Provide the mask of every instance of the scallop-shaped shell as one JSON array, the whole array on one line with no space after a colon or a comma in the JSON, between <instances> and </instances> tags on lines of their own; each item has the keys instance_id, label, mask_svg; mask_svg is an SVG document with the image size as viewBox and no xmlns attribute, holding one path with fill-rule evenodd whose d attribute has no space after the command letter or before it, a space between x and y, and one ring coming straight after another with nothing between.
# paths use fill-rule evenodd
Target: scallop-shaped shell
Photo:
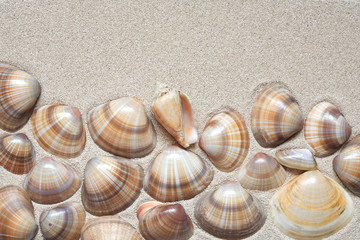
<instances>
[{"instance_id":1,"label":"scallop-shaped shell","mask_svg":"<svg viewBox=\"0 0 360 240\"><path fill-rule=\"evenodd\" d=\"M87 222L82 229L81 234L81 240L122 240L120 239L129 240L141 240L140 236L135 229L128 223L118 216L106 216L92 219Z\"/></svg>"},{"instance_id":2,"label":"scallop-shaped shell","mask_svg":"<svg viewBox=\"0 0 360 240\"><path fill-rule=\"evenodd\" d=\"M147 116L143 105L139 99L127 97L122 98L106 103L95 108L88 114L88 126L91 137L98 146L104 150L113 154L129 158L137 158L142 157L150 153L156 147L156 133L152 124Z\"/></svg>"},{"instance_id":3,"label":"scallop-shaped shell","mask_svg":"<svg viewBox=\"0 0 360 240\"><path fill-rule=\"evenodd\" d=\"M257 153L247 164L241 167L239 174L239 181L241 185L245 188L253 190L260 190L265 191L271 189L276 188L282 185L285 181L287 177L286 173L284 169L275 159L268 155L264 153Z\"/></svg>"},{"instance_id":4,"label":"scallop-shaped shell","mask_svg":"<svg viewBox=\"0 0 360 240\"><path fill-rule=\"evenodd\" d=\"M17 186L13 185L10 185L0 188L0 239L5 240L29 240L33 239L36 235L38 231L38 227L35 222L34 209L29 197L25 191L21 188Z\"/></svg>"},{"instance_id":5,"label":"scallop-shaped shell","mask_svg":"<svg viewBox=\"0 0 360 240\"><path fill-rule=\"evenodd\" d=\"M28 173L35 163L35 152L33 148L32 144L26 135L22 133L16 134L5 134L0 137L0 166L2 166L7 170L12 173L17 174L24 174Z\"/></svg>"},{"instance_id":6,"label":"scallop-shaped shell","mask_svg":"<svg viewBox=\"0 0 360 240\"><path fill-rule=\"evenodd\" d=\"M193 225L191 220L186 213L182 205L177 203L175 204L165 204L157 202L147 202L139 206L137 213L139 221L139 228L142 235L146 240L174 240L172 239L181 240L187 240L192 236L193 232Z\"/></svg>"},{"instance_id":7,"label":"scallop-shaped shell","mask_svg":"<svg viewBox=\"0 0 360 240\"><path fill-rule=\"evenodd\" d=\"M68 202L42 212L40 219L40 228L43 235L44 239L49 240L76 240L80 238L81 230L85 223L85 212L83 208L80 203L74 202Z\"/></svg>"},{"instance_id":8,"label":"scallop-shaped shell","mask_svg":"<svg viewBox=\"0 0 360 240\"><path fill-rule=\"evenodd\" d=\"M213 116L208 122L205 127L199 143L201 149L205 151L211 161L219 170L227 172L233 171L233 170L241 165L247 155L250 141L248 131L245 123L240 114L233 110L221 112Z\"/></svg>"},{"instance_id":9,"label":"scallop-shaped shell","mask_svg":"<svg viewBox=\"0 0 360 240\"><path fill-rule=\"evenodd\" d=\"M29 119L32 113L34 107L41 92L41 87L37 80L32 76L27 73L7 64L0 63L0 128L6 131L14 132L23 127Z\"/></svg>"},{"instance_id":10,"label":"scallop-shaped shell","mask_svg":"<svg viewBox=\"0 0 360 240\"><path fill-rule=\"evenodd\" d=\"M277 161L284 166L295 169L302 170L313 170L317 169L317 164L311 152L307 149L290 149L288 150L282 150L278 151L275 155Z\"/></svg>"},{"instance_id":11,"label":"scallop-shaped shell","mask_svg":"<svg viewBox=\"0 0 360 240\"><path fill-rule=\"evenodd\" d=\"M25 189L29 195L32 200L37 203L44 204L52 204L61 202L71 197L79 188L81 184L81 181L77 173L73 168L68 165L56 161L50 158L46 157L41 160L38 164L33 167L26 177L24 185Z\"/></svg>"},{"instance_id":12,"label":"scallop-shaped shell","mask_svg":"<svg viewBox=\"0 0 360 240\"><path fill-rule=\"evenodd\" d=\"M292 94L288 90L281 86L276 84L277 85L268 85L258 95L252 110L251 121L252 131L255 138L260 145L267 148L271 147L275 147L286 141L288 139L303 128L303 116L298 104Z\"/></svg>"},{"instance_id":13,"label":"scallop-shaped shell","mask_svg":"<svg viewBox=\"0 0 360 240\"><path fill-rule=\"evenodd\" d=\"M194 125L192 110L188 97L184 94L179 91L160 85L157 91L157 96L153 103L152 102L151 110L155 117L159 122L177 141L180 145L186 148L197 141L198 137L197 131Z\"/></svg>"},{"instance_id":14,"label":"scallop-shaped shell","mask_svg":"<svg viewBox=\"0 0 360 240\"><path fill-rule=\"evenodd\" d=\"M345 226L351 219L353 215L354 209L353 203L349 195L339 184L323 175L317 170L313 171L308 171L294 178L281 188L273 197L270 203L273 216L277 227L286 235L298 239L321 239L331 235Z\"/></svg>"},{"instance_id":15,"label":"scallop-shaped shell","mask_svg":"<svg viewBox=\"0 0 360 240\"><path fill-rule=\"evenodd\" d=\"M210 192L197 202L195 209L195 216L201 228L207 232L217 237L227 239L238 239L245 238L255 233L265 224L266 216L258 200L244 189L237 182L227 181L211 192Z\"/></svg>"},{"instance_id":16,"label":"scallop-shaped shell","mask_svg":"<svg viewBox=\"0 0 360 240\"><path fill-rule=\"evenodd\" d=\"M168 201L174 201L190 199L204 190L209 185L213 178L213 172L199 156L189 151L184 150L174 145L168 147L154 159L145 178L144 185L144 190L156 200L165 202Z\"/></svg>"},{"instance_id":17,"label":"scallop-shaped shell","mask_svg":"<svg viewBox=\"0 0 360 240\"><path fill-rule=\"evenodd\" d=\"M83 125L80 112L77 108L64 105L54 104L52 105L47 105L39 108L35 111L31 121L33 135L41 147L46 151L57 156L65 158L71 158L79 156L84 149L86 140L85 129Z\"/></svg>"},{"instance_id":18,"label":"scallop-shaped shell","mask_svg":"<svg viewBox=\"0 0 360 240\"><path fill-rule=\"evenodd\" d=\"M305 138L308 143L314 151L316 156L321 157L325 157L330 155L337 151L349 138L351 134L351 128L347 121L338 109L332 104L328 102L321 102L312 108L306 120L304 132Z\"/></svg>"},{"instance_id":19,"label":"scallop-shaped shell","mask_svg":"<svg viewBox=\"0 0 360 240\"><path fill-rule=\"evenodd\" d=\"M128 160L116 157L94 157L88 161L85 169L84 178L84 182L82 192L82 199L85 209L92 214L99 216L115 214L127 208L136 200L140 193L142 187L144 174L142 168L137 164Z\"/></svg>"}]
</instances>

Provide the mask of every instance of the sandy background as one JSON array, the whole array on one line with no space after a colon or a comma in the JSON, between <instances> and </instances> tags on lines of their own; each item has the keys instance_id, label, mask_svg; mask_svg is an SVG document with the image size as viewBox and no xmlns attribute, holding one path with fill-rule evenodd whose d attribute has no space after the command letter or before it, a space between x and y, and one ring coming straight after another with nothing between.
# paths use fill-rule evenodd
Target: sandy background
<instances>
[{"instance_id":1,"label":"sandy background","mask_svg":"<svg viewBox=\"0 0 360 240\"><path fill-rule=\"evenodd\" d=\"M167 145L176 142L154 119L149 108L156 86L156 82L162 82L180 89L190 97L197 127L200 133L212 113L228 105L240 112L249 128L251 108L257 93L264 83L279 81L285 83L294 94L305 116L316 103L326 99L338 106L353 128L352 138L360 132L360 4L350 1L288 1L284 3L272 0L250 1L208 1L202 4L191 1L182 2L174 1L108 1L104 3L97 1L68 1L14 0L0 0L0 61L6 61L31 73L40 81L43 91L37 106L55 103L68 104L80 108L85 123L87 113L95 106L123 96L137 97L143 102L158 134L158 143L154 151L146 157L134 161L147 169L151 160ZM269 207L269 200L276 190L266 192L252 191L260 200L267 212L268 217L264 227L249 239L288 239L274 226ZM87 131L86 148L79 158L61 160L76 168L81 175L88 160L95 155L109 155L94 144ZM356 214L352 221L343 229L328 239L360 239L359 219L360 215L360 198L350 193L355 204ZM251 142L247 160L260 150L273 156L277 149L306 146L302 131L296 137L275 149L264 149L259 146L250 132ZM204 192L189 201L181 201L196 226L193 239L213 239L215 238L199 229L194 218L193 207ZM118 214L138 229L135 210L142 202L152 199L143 191L133 206ZM25 177L13 175L0 168L0 186L15 184L22 185ZM238 170L228 173L219 172L215 169L214 179L205 192L212 190L225 179L235 180ZM319 168L323 173L339 182L332 169L332 156L317 160ZM38 159L48 155L32 137L30 122L18 132L25 132L31 139L36 149ZM35 204L37 220L42 211L50 206ZM190 149L209 161L196 143ZM70 200L80 201L80 189ZM288 171L289 178L296 173ZM38 239L42 239L39 231ZM94 217L87 213L88 218Z\"/></svg>"}]
</instances>

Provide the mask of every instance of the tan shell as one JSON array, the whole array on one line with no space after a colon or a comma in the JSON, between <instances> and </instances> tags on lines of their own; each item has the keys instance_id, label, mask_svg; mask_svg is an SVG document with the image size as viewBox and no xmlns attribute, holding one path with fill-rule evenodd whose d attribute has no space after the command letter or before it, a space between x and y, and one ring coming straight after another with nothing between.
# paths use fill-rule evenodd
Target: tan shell
<instances>
[{"instance_id":1,"label":"tan shell","mask_svg":"<svg viewBox=\"0 0 360 240\"><path fill-rule=\"evenodd\" d=\"M284 166L295 169L302 170L313 170L317 169L317 164L311 152L307 149L290 149L288 150L284 150L278 151L275 155L277 161Z\"/></svg>"}]
</instances>

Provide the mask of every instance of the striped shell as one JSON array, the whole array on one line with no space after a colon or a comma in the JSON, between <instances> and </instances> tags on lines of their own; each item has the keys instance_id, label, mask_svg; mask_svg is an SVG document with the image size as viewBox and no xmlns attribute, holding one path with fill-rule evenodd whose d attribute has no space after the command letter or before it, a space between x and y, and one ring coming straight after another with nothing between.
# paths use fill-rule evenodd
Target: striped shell
<instances>
[{"instance_id":1,"label":"striped shell","mask_svg":"<svg viewBox=\"0 0 360 240\"><path fill-rule=\"evenodd\" d=\"M81 181L76 171L71 167L63 163L58 162L50 158L45 157L34 166L28 174L25 180L24 187L27 192L32 200L37 203L44 204L52 204L61 202L71 197L79 188L81 184Z\"/></svg>"},{"instance_id":2,"label":"striped shell","mask_svg":"<svg viewBox=\"0 0 360 240\"><path fill-rule=\"evenodd\" d=\"M82 199L85 209L90 213L97 216L112 215L124 210L132 204L136 200L140 193L143 182L143 169L137 164L128 160L117 157L94 157L88 161L85 169L84 178L84 182L82 192Z\"/></svg>"},{"instance_id":3,"label":"striped shell","mask_svg":"<svg viewBox=\"0 0 360 240\"><path fill-rule=\"evenodd\" d=\"M258 96L252 109L251 121L252 131L254 136L258 143L263 147L269 148L270 147L275 147L284 142L303 128L303 116L298 104L292 94L285 88L279 85L268 85L262 90Z\"/></svg>"},{"instance_id":4,"label":"striped shell","mask_svg":"<svg viewBox=\"0 0 360 240\"><path fill-rule=\"evenodd\" d=\"M71 158L79 156L85 147L86 136L85 135L85 129L82 122L81 114L77 108L58 104L51 105L47 105L39 108L35 111L31 121L33 135L41 147L46 151L57 156L65 158Z\"/></svg>"},{"instance_id":5,"label":"striped shell","mask_svg":"<svg viewBox=\"0 0 360 240\"><path fill-rule=\"evenodd\" d=\"M278 151L275 155L277 161L284 166L295 169L304 170L313 170L317 169L317 164L311 152L307 149L290 149L288 150L284 150Z\"/></svg>"},{"instance_id":6,"label":"striped shell","mask_svg":"<svg viewBox=\"0 0 360 240\"><path fill-rule=\"evenodd\" d=\"M174 145L168 147L154 159L145 178L144 185L144 189L150 196L159 201L167 202L168 201L173 201L184 200L192 198L204 190L209 185L213 178L213 172L199 156L189 151L184 150Z\"/></svg>"},{"instance_id":7,"label":"striped shell","mask_svg":"<svg viewBox=\"0 0 360 240\"><path fill-rule=\"evenodd\" d=\"M210 192L197 202L195 209L195 216L201 228L207 232L217 237L227 239L238 239L247 237L255 233L265 224L266 216L258 200L244 189L237 182L227 181L211 192Z\"/></svg>"},{"instance_id":8,"label":"striped shell","mask_svg":"<svg viewBox=\"0 0 360 240\"><path fill-rule=\"evenodd\" d=\"M326 102L321 102L312 108L306 120L305 124L305 128L304 132L305 138L308 143L314 151L316 156L321 157L325 157L330 155L337 151L349 138L351 134L351 128L347 121L337 108L333 104Z\"/></svg>"},{"instance_id":9,"label":"striped shell","mask_svg":"<svg viewBox=\"0 0 360 240\"><path fill-rule=\"evenodd\" d=\"M221 112L213 116L208 122L205 127L199 143L200 147L204 151L215 166L222 171L229 172L240 166L246 157L248 152L250 140L246 125L240 114L233 110Z\"/></svg>"},{"instance_id":10,"label":"striped shell","mask_svg":"<svg viewBox=\"0 0 360 240\"><path fill-rule=\"evenodd\" d=\"M241 167L239 174L239 181L241 185L245 188L253 190L260 190L264 191L279 187L284 183L287 177L286 173L283 167L272 157L264 153L257 153L247 164Z\"/></svg>"},{"instance_id":11,"label":"striped shell","mask_svg":"<svg viewBox=\"0 0 360 240\"><path fill-rule=\"evenodd\" d=\"M95 108L88 114L88 126L90 134L92 138L98 146L104 150L113 154L129 158L137 158L142 157L150 153L156 147L156 133L152 124L147 116L143 105L139 99L127 97L122 98L106 103Z\"/></svg>"},{"instance_id":12,"label":"striped shell","mask_svg":"<svg viewBox=\"0 0 360 240\"><path fill-rule=\"evenodd\" d=\"M317 170L313 171L308 171L294 178L281 188L272 198L270 204L272 213L277 227L286 235L298 239L321 239L331 235L345 226L351 219L353 215L354 209L353 203L349 195L339 184L323 175Z\"/></svg>"}]
</instances>

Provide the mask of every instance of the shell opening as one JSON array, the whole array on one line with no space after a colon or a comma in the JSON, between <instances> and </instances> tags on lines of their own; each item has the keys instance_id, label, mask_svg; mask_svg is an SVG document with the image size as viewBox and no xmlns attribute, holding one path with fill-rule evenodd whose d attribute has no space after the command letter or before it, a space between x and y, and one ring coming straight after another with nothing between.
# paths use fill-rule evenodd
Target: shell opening
<instances>
[{"instance_id":1,"label":"shell opening","mask_svg":"<svg viewBox=\"0 0 360 240\"><path fill-rule=\"evenodd\" d=\"M185 95L181 94L180 95L181 104L182 110L182 117L183 125L185 140L189 145L194 143L197 141L198 137L198 135L193 123L193 120L192 109L188 99Z\"/></svg>"}]
</instances>

